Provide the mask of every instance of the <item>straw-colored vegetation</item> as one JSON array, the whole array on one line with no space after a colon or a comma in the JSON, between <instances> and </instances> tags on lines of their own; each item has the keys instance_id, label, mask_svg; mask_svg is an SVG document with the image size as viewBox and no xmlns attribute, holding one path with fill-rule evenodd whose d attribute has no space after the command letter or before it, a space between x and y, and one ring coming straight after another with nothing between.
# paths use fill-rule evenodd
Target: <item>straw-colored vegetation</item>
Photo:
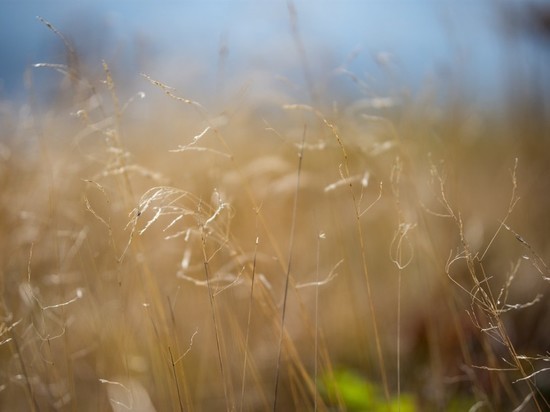
<instances>
[{"instance_id":1,"label":"straw-colored vegetation","mask_svg":"<svg viewBox=\"0 0 550 412\"><path fill-rule=\"evenodd\" d=\"M428 97L393 96L381 103L366 94L358 105L328 104L310 89L310 102L287 100L260 109L241 95L229 100L222 115L170 87L170 80L143 74L137 95L117 89L117 74L104 62L100 80L87 79L78 67L78 55L57 29L44 22L66 44L69 65L41 65L32 70L57 70L66 87L49 107L4 114L0 121L0 410L160 410L291 410L454 411L549 410L548 294L550 274L545 262L549 252L548 189L549 140L542 135L548 119L530 113L527 100L516 121L472 109L466 101L436 104ZM295 26L295 41L307 76L307 57Z\"/></svg>"}]
</instances>

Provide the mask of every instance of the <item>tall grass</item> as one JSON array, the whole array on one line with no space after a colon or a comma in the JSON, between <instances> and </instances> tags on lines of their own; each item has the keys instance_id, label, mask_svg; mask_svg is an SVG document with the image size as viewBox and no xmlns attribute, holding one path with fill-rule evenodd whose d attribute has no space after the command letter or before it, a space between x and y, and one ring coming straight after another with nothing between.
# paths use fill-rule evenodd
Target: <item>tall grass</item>
<instances>
[{"instance_id":1,"label":"tall grass","mask_svg":"<svg viewBox=\"0 0 550 412\"><path fill-rule=\"evenodd\" d=\"M260 118L254 104L215 115L200 99L183 96L165 80L144 73L138 94L117 90L117 74L103 61L101 79L87 79L77 63L76 53L58 29L43 21L67 45L68 65L40 64L34 70L56 70L71 80L69 110L64 99L48 108L34 107L20 120L6 114L1 142L0 257L0 408L8 410L493 410L545 410L549 408L547 305L548 282L546 196L548 142L534 133L520 136L521 124L512 129L495 114L470 112L466 100L455 106L398 97L403 104L381 109L367 97L357 110L328 109L313 81L294 10L290 4L292 31L305 75L310 102L283 100ZM549 119L537 117L528 121L546 125Z\"/></svg>"}]
</instances>

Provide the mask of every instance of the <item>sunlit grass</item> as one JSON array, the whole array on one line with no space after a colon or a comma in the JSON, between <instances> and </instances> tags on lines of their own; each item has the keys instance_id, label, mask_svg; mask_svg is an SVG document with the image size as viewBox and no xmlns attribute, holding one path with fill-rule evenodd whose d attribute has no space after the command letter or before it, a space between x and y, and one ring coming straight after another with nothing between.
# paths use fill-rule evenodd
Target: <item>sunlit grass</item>
<instances>
[{"instance_id":1,"label":"sunlit grass","mask_svg":"<svg viewBox=\"0 0 550 412\"><path fill-rule=\"evenodd\" d=\"M390 96L384 105L353 105L355 110L330 109L312 92L308 103L283 99L258 118L256 107L239 101L239 109L217 113L146 73L137 92L117 91L116 73L104 62L101 82L84 79L76 66L42 65L34 69L57 70L72 80L75 99L68 111L64 103L44 110L32 109L24 119L2 118L16 127L4 129L0 149L0 244L1 248L0 407L12 410L330 410L546 410L549 386L545 296L549 283L547 222L541 219L549 206L545 188L548 143L535 134L515 135L522 125L506 131L496 113L475 114L465 101L453 106ZM305 53L295 27L297 48Z\"/></svg>"}]
</instances>

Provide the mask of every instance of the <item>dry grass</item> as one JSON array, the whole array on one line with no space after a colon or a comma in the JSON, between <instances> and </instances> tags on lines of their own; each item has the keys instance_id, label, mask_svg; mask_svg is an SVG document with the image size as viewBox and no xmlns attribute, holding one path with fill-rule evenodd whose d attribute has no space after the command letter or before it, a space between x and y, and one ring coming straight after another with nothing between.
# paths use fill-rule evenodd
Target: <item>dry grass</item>
<instances>
[{"instance_id":1,"label":"dry grass","mask_svg":"<svg viewBox=\"0 0 550 412\"><path fill-rule=\"evenodd\" d=\"M71 65L52 67L71 79L69 111L65 100L47 110L33 108L23 120L4 115L0 151L0 272L0 408L14 410L364 410L547 410L549 406L547 303L549 272L545 263L548 252L548 142L535 133L522 134L522 124L509 127L494 114L474 118L465 105L441 108L434 118L434 105L411 101L386 109L326 110L314 92L312 105L283 100L259 118L257 108L240 101L221 116L146 74L141 79L147 98L125 100L105 62L102 81L84 80L70 48ZM529 118L526 123L544 126L546 118ZM293 28L299 50L304 53L297 29ZM302 53L306 77L308 64Z\"/></svg>"}]
</instances>

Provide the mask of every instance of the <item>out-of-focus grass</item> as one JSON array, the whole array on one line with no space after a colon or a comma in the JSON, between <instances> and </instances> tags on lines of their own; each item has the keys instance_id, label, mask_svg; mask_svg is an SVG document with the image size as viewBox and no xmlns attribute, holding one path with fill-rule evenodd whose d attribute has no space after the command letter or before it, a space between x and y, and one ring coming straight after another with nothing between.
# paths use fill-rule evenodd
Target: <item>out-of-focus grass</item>
<instances>
[{"instance_id":1,"label":"out-of-focus grass","mask_svg":"<svg viewBox=\"0 0 550 412\"><path fill-rule=\"evenodd\" d=\"M241 99L221 115L147 76L135 101L116 89L116 76L104 65L104 82L85 82L71 66L75 100L43 109L34 108L18 119L5 114L0 154L0 290L1 294L0 401L1 409L152 410L284 410L499 410L524 406L524 410L548 409L548 311L545 299L548 289L548 141L535 131L548 129L545 116L528 116L511 124L496 113L479 113L464 100L449 106L406 100L389 108L377 108L366 100L344 109L319 102L319 108L288 99L261 110Z\"/></svg>"}]
</instances>

